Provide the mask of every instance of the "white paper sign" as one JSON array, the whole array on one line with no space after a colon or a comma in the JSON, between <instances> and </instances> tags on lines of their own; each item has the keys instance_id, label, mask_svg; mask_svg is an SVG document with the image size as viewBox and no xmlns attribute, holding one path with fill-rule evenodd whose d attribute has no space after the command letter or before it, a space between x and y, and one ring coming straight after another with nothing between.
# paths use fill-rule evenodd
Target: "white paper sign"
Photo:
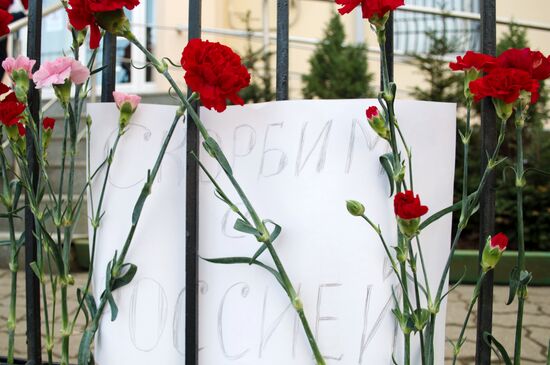
<instances>
[{"instance_id":1,"label":"white paper sign","mask_svg":"<svg viewBox=\"0 0 550 365\"><path fill-rule=\"evenodd\" d=\"M378 104L374 100L292 101L231 108L221 114L203 110L203 119L228 156L236 176L264 219L271 219L284 227L275 245L295 285L300 291L308 318L328 364L390 364L395 338L402 339L390 310L395 306L390 289L398 287L379 239L366 222L350 216L345 207L346 199L356 199L365 203L368 216L380 225L388 241L395 245L393 208L387 178L380 167L379 156L388 152L388 145L372 132L365 118L365 107ZM312 356L302 329L285 294L271 275L257 267L217 265L203 262L200 267L200 275L207 289L201 297L200 332L200 364L240 364L244 365L313 364ZM398 119L412 149L414 157L415 190L432 212L452 204L455 144L455 104L400 101L396 105ZM258 242L231 229L236 218L220 200L212 199L213 189L203 176L200 194L200 252L203 257L250 256L258 249ZM422 234L422 243L433 285L437 285L450 244L450 215ZM444 318L442 313L437 342L438 364L443 362ZM203 157L213 172L220 172L204 152ZM267 252L260 258L271 265ZM232 192L224 178L226 192ZM238 201L234 193L229 196Z\"/></svg>"},{"instance_id":2,"label":"white paper sign","mask_svg":"<svg viewBox=\"0 0 550 365\"><path fill-rule=\"evenodd\" d=\"M283 225L283 231L275 245L304 303L306 313L328 364L390 364L393 349L398 360L401 336L391 313L393 307L392 288L399 290L379 240L365 222L347 214L344 200L353 199L363 201L372 220L381 225L388 242L395 245L395 224L387 180L377 159L389 149L370 129L365 119L365 107L378 103L374 100L340 100L336 101L292 101L233 107L221 114L205 110L201 114L210 132L226 152L236 176L261 216ZM184 352L185 175L184 128L180 128L172 148L174 161L168 159L148 201L128 260L139 266L135 281L116 295L120 311L118 320L111 324L107 315L102 323L96 354L98 364L181 364ZM220 364L258 365L289 364L313 364L313 359L301 326L284 292L266 271L246 265L216 265L202 261L200 265L200 363L205 365ZM398 101L396 107L400 125L414 154L415 189L432 213L452 203L455 142L455 104ZM142 186L128 183L138 180L152 164L159 142L173 117L172 107L141 105L133 122L145 126L153 143L145 143L138 127L133 127L138 140L128 144L126 154L117 153L118 166L113 166L116 176L126 183L110 186L99 244L98 262L94 283L101 289L106 263L125 238L133 205ZM232 229L236 216L213 194L212 184L201 173L200 196L200 255L206 257L251 256L258 248L257 241ZM422 233L422 242L432 287L437 285L450 244L450 217L446 217ZM92 147L92 167L103 161L118 115L113 106L95 105L89 109L95 121L92 137L97 150ZM235 202L239 201L218 167L204 152L201 158ZM445 308L442 308L436 341L437 363L443 362ZM93 185L94 196L98 194L98 179ZM272 265L266 252L260 259Z\"/></svg>"}]
</instances>

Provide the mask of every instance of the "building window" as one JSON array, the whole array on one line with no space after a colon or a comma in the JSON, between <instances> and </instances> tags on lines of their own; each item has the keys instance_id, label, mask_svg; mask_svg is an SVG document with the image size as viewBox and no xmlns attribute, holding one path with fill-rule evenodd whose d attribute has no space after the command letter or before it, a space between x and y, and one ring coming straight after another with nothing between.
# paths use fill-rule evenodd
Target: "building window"
<instances>
[{"instance_id":1,"label":"building window","mask_svg":"<svg viewBox=\"0 0 550 365\"><path fill-rule=\"evenodd\" d=\"M430 48L431 44L431 40L427 33L431 32L438 38L445 36L453 46L455 53L462 53L468 50L478 50L480 45L479 40L480 22L449 17L398 10L395 14L395 49L397 53L410 54L426 53ZM473 13L479 13L480 9L480 0L408 0L406 5L412 5L432 8L447 11L457 11Z\"/></svg>"}]
</instances>

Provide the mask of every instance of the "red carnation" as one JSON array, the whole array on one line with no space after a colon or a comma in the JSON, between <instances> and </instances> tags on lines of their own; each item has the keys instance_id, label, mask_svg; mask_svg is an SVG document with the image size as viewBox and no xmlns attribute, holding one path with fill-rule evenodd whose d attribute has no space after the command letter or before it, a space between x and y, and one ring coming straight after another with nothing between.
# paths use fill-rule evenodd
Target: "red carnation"
<instances>
[{"instance_id":1,"label":"red carnation","mask_svg":"<svg viewBox=\"0 0 550 365\"><path fill-rule=\"evenodd\" d=\"M404 5L404 0L364 0L362 3L362 15L364 19L370 19L374 17L383 18L385 14L398 8L399 7Z\"/></svg>"},{"instance_id":2,"label":"red carnation","mask_svg":"<svg viewBox=\"0 0 550 365\"><path fill-rule=\"evenodd\" d=\"M492 249L497 248L501 251L503 251L507 248L509 240L507 236L503 233L502 232L497 234L492 237L490 242L490 246Z\"/></svg>"},{"instance_id":3,"label":"red carnation","mask_svg":"<svg viewBox=\"0 0 550 365\"><path fill-rule=\"evenodd\" d=\"M55 119L50 117L47 117L43 119L43 128L47 130L53 130L53 129L55 125L56 120Z\"/></svg>"},{"instance_id":4,"label":"red carnation","mask_svg":"<svg viewBox=\"0 0 550 365\"><path fill-rule=\"evenodd\" d=\"M371 119L379 114L379 111L377 107L375 106L369 106L371 107L367 108L366 113L367 119Z\"/></svg>"},{"instance_id":5,"label":"red carnation","mask_svg":"<svg viewBox=\"0 0 550 365\"><path fill-rule=\"evenodd\" d=\"M508 104L514 103L520 96L520 92L523 90L531 93L531 103L535 103L538 99L538 91L539 85L538 81L532 79L529 73L525 71L513 68L497 68L485 76L469 83L471 92L474 94L475 101L479 101L486 97L492 97L503 101Z\"/></svg>"},{"instance_id":6,"label":"red carnation","mask_svg":"<svg viewBox=\"0 0 550 365\"><path fill-rule=\"evenodd\" d=\"M413 191L408 190L404 192L399 192L394 199L394 210L396 215L400 218L406 220L414 219L418 218L422 216L428 212L428 207L421 205L420 199L418 195L414 195Z\"/></svg>"},{"instance_id":7,"label":"red carnation","mask_svg":"<svg viewBox=\"0 0 550 365\"><path fill-rule=\"evenodd\" d=\"M26 108L24 104L19 102L16 97L12 90L4 84L0 84L0 95L4 96L4 99L0 103L0 122L6 126L12 126L17 124L21 119L21 115Z\"/></svg>"},{"instance_id":8,"label":"red carnation","mask_svg":"<svg viewBox=\"0 0 550 365\"><path fill-rule=\"evenodd\" d=\"M382 18L386 15L385 14L398 8L399 7L404 5L404 0L336 0L336 4L343 6L338 10L341 14L345 14L349 13L353 10L360 4L362 8L362 17L365 19L372 19L373 17Z\"/></svg>"},{"instance_id":9,"label":"red carnation","mask_svg":"<svg viewBox=\"0 0 550 365\"><path fill-rule=\"evenodd\" d=\"M101 38L101 33L93 13L90 8L87 0L69 0L69 7L67 11L70 23L75 29L80 31L84 29L88 26L90 26L90 49L98 49Z\"/></svg>"},{"instance_id":10,"label":"red carnation","mask_svg":"<svg viewBox=\"0 0 550 365\"><path fill-rule=\"evenodd\" d=\"M220 113L226 109L226 100L228 99L235 104L243 105L244 101L237 94L240 90L248 86L250 82L250 76L246 68L242 65L240 57L230 48L219 43L214 43L197 39L192 39L182 52L181 65L186 72L184 77L187 84L191 89L199 94L202 104L209 109L213 108Z\"/></svg>"},{"instance_id":11,"label":"red carnation","mask_svg":"<svg viewBox=\"0 0 550 365\"><path fill-rule=\"evenodd\" d=\"M70 23L75 29L80 31L90 25L90 48L94 49L98 48L101 39L101 35L98 23L95 15L98 13L120 10L124 8L131 10L140 3L139 0L69 0L67 11Z\"/></svg>"},{"instance_id":12,"label":"red carnation","mask_svg":"<svg viewBox=\"0 0 550 365\"><path fill-rule=\"evenodd\" d=\"M90 8L94 12L103 12L119 10L125 8L131 10L140 4L140 0L87 0Z\"/></svg>"},{"instance_id":13,"label":"red carnation","mask_svg":"<svg viewBox=\"0 0 550 365\"><path fill-rule=\"evenodd\" d=\"M22 4L25 9L28 9L28 0L21 0L21 2Z\"/></svg>"},{"instance_id":14,"label":"red carnation","mask_svg":"<svg viewBox=\"0 0 550 365\"><path fill-rule=\"evenodd\" d=\"M528 72L533 79L541 81L550 77L550 58L545 57L540 51L532 51L528 48L522 49L509 49L502 53L497 59L500 67L519 69Z\"/></svg>"},{"instance_id":15,"label":"red carnation","mask_svg":"<svg viewBox=\"0 0 550 365\"><path fill-rule=\"evenodd\" d=\"M488 55L475 52L471 51L467 51L464 56L457 56L456 62L450 62L449 67L454 71L466 71L473 68L479 71L488 71L495 67L497 61L495 57Z\"/></svg>"},{"instance_id":16,"label":"red carnation","mask_svg":"<svg viewBox=\"0 0 550 365\"><path fill-rule=\"evenodd\" d=\"M6 126L12 126L18 123L22 119L21 115L25 109L25 105L21 103L12 101L4 101L0 103L0 122Z\"/></svg>"},{"instance_id":17,"label":"red carnation","mask_svg":"<svg viewBox=\"0 0 550 365\"><path fill-rule=\"evenodd\" d=\"M8 12L2 9L0 9L0 37L10 33L10 30L8 25L13 21L13 16Z\"/></svg>"},{"instance_id":18,"label":"red carnation","mask_svg":"<svg viewBox=\"0 0 550 365\"><path fill-rule=\"evenodd\" d=\"M356 7L362 3L362 0L336 0L336 4L341 5L342 7L338 9L339 13L342 15L349 13L355 9Z\"/></svg>"}]
</instances>

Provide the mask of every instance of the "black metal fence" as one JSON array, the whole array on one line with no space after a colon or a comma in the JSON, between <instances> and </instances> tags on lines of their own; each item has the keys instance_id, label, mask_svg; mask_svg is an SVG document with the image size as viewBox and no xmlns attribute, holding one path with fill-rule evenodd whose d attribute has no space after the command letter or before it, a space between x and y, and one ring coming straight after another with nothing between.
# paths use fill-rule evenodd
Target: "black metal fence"
<instances>
[{"instance_id":1,"label":"black metal fence","mask_svg":"<svg viewBox=\"0 0 550 365\"><path fill-rule=\"evenodd\" d=\"M186 350L185 365L198 365L198 219L198 165L194 159L189 158L187 164L186 228L187 226L186 245ZM31 210L26 210L25 235L27 318L27 347L28 365L42 365L41 352L41 340L40 289L38 280L28 265L37 259L37 244L34 235L34 221ZM289 0L277 0L277 57L276 90L277 100L288 100L289 48ZM490 348L482 341L481 333L491 330L492 320L493 282L491 273L483 285L478 306L476 364L490 364ZM496 54L496 0L480 0L481 26L481 36L479 40L483 53ZM29 0L28 56L38 61L36 67L40 65L41 47L42 0ZM106 36L104 45L103 64L108 66L103 72L101 101L106 102L112 101L112 92L115 86L116 48L116 37ZM480 230L480 254L485 243L482 238L492 233L494 226L495 206L494 175L487 185L481 199L480 206L481 223ZM482 147L481 152L482 166L487 163L487 156L496 146L495 111L489 100L482 103ZM201 37L201 0L189 0L189 39ZM199 146L199 134L193 123L188 123L187 152L197 150ZM387 47L388 64L393 75L393 18L390 22ZM31 111L37 121L40 105L39 93L32 87L29 97ZM33 144L29 143L27 147L29 164L33 168L35 179L38 175ZM27 142L33 140L28 137Z\"/></svg>"}]
</instances>

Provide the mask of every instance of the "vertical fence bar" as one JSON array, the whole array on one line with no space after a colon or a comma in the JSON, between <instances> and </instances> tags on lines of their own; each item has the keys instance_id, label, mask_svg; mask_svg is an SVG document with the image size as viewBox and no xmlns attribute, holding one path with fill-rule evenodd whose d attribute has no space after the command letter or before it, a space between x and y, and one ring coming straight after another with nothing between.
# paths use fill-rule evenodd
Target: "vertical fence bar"
<instances>
[{"instance_id":1,"label":"vertical fence bar","mask_svg":"<svg viewBox=\"0 0 550 365\"><path fill-rule=\"evenodd\" d=\"M199 218L198 213L198 201L199 167L197 161L189 156L191 152L197 152L199 149L199 132L195 124L187 122L187 144L186 151L187 155L186 176L186 286L185 343L185 365L198 365L198 334L199 330L198 295L198 268L199 264L198 259ZM188 36L189 40L201 37L201 20L202 0L189 0L189 31ZM192 107L198 112L199 110L199 103L195 102ZM186 120L191 120L189 113ZM188 90L189 96L193 90Z\"/></svg>"},{"instance_id":2,"label":"vertical fence bar","mask_svg":"<svg viewBox=\"0 0 550 365\"><path fill-rule=\"evenodd\" d=\"M476 364L481 365L491 364L491 348L484 343L483 332L491 332L492 326L493 296L493 271L489 271L481 288L478 304L476 352ZM479 254L481 256L487 236L494 233L495 221L495 174L491 173L480 199L480 231ZM496 114L490 98L485 98L481 103L481 169L485 169L488 161L487 157L493 152L496 146ZM482 52L494 56L496 52L496 0L481 0L481 36Z\"/></svg>"},{"instance_id":3,"label":"vertical fence bar","mask_svg":"<svg viewBox=\"0 0 550 365\"><path fill-rule=\"evenodd\" d=\"M102 81L101 102L113 102L113 96L112 94L115 89L116 83L116 63L117 41L117 37L106 31L103 42L103 47L102 64L107 66L102 72Z\"/></svg>"},{"instance_id":4,"label":"vertical fence bar","mask_svg":"<svg viewBox=\"0 0 550 365\"><path fill-rule=\"evenodd\" d=\"M385 50L388 69L389 80L392 81L394 80L394 12L391 12L388 20L386 24L386 39ZM381 87L383 90L383 85Z\"/></svg>"},{"instance_id":5,"label":"vertical fence bar","mask_svg":"<svg viewBox=\"0 0 550 365\"><path fill-rule=\"evenodd\" d=\"M277 65L276 70L276 100L288 100L289 94L289 0L277 0L277 52L276 61Z\"/></svg>"},{"instance_id":6,"label":"vertical fence bar","mask_svg":"<svg viewBox=\"0 0 550 365\"><path fill-rule=\"evenodd\" d=\"M41 354L41 318L40 295L40 285L38 279L31 269L29 265L37 260L38 249L37 240L35 236L35 218L28 205L25 211L25 275L26 289L27 351L28 365L42 365ZM28 23L28 33L27 54L29 58L36 60L35 70L39 68L41 60L41 36L42 14L42 0L29 0ZM38 185L38 165L36 157L36 151L33 142L34 137L29 135L26 139L27 158L32 178L33 189L36 189ZM40 130L39 126L40 94L31 81L31 85L28 97L30 111L37 126L35 130ZM32 133L30 129L27 129L27 133Z\"/></svg>"}]
</instances>

